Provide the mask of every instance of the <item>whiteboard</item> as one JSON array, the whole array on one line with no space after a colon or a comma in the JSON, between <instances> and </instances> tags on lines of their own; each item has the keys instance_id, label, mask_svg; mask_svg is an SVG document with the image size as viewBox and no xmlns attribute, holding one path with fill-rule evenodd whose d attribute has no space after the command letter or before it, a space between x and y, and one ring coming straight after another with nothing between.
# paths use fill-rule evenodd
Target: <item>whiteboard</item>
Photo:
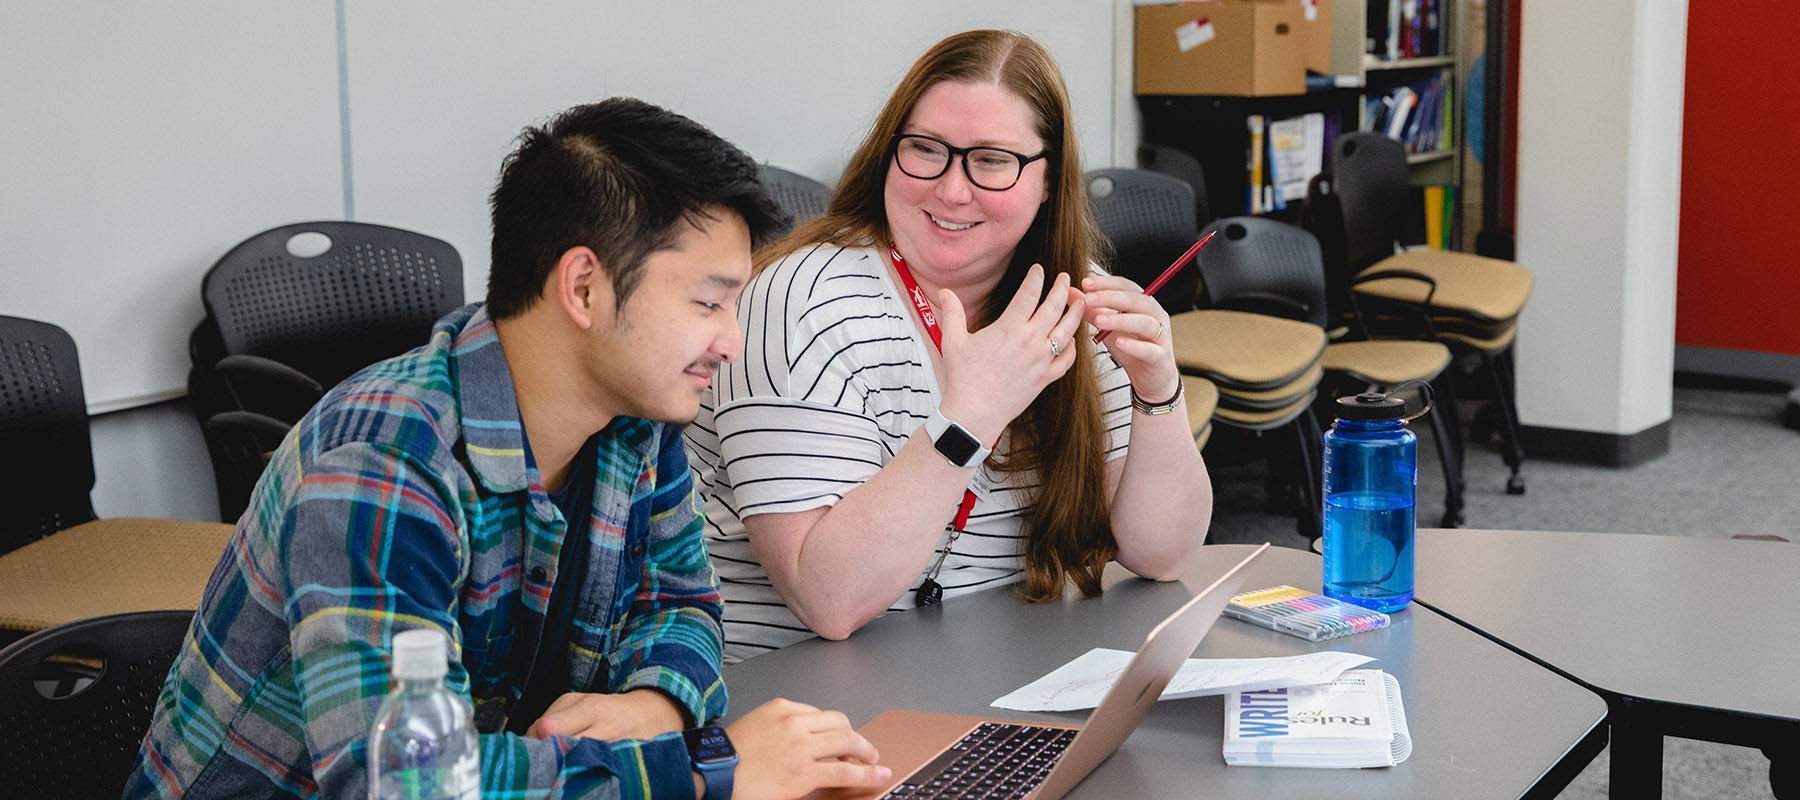
<instances>
[{"instance_id":1,"label":"whiteboard","mask_svg":"<svg viewBox=\"0 0 1800 800\"><path fill-rule=\"evenodd\" d=\"M202 315L200 279L213 260L256 231L298 220L342 217L343 196L339 136L335 13L331 2L245 3L228 0L184 0L166 3L105 3L88 0L9 0L0 6L0 313L55 322L71 332L80 352L85 393L92 411L126 407L180 394L185 388L187 334Z\"/></svg>"},{"instance_id":2,"label":"whiteboard","mask_svg":"<svg viewBox=\"0 0 1800 800\"><path fill-rule=\"evenodd\" d=\"M348 6L349 95L357 218L422 231L451 241L463 255L468 298L484 296L489 234L487 202L502 160L521 129L563 108L616 95L632 95L689 115L762 160L832 184L903 73L928 47L950 33L989 26L1019 30L1043 43L1061 63L1072 97L1085 166L1111 163L1114 90L1114 3L1028 0L870 2L866 0L591 2L564 0L500 4L470 0L397 0Z\"/></svg>"}]
</instances>

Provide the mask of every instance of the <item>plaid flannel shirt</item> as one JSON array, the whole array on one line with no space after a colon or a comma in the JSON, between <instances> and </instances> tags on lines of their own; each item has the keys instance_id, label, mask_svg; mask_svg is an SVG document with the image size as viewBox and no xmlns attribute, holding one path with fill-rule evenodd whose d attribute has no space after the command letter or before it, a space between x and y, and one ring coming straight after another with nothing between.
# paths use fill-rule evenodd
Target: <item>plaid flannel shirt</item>
<instances>
[{"instance_id":1,"label":"plaid flannel shirt","mask_svg":"<svg viewBox=\"0 0 1800 800\"><path fill-rule=\"evenodd\" d=\"M364 370L332 390L281 444L207 587L202 605L171 671L125 797L366 797L365 740L388 686L389 640L398 631L421 626L445 631L455 648L447 684L475 704L484 797L692 797L691 769L681 734L614 742L558 737L536 740L502 732L525 679L512 670L513 648L533 646L558 572L558 554L567 526L525 456L523 433L507 360L485 309L476 303L439 320L428 345ZM601 437L589 534L590 552L567 647L571 691L618 692L650 686L675 698L692 724L724 714L727 695L720 677L721 600L705 546L682 441L676 426L618 417Z\"/></svg>"}]
</instances>

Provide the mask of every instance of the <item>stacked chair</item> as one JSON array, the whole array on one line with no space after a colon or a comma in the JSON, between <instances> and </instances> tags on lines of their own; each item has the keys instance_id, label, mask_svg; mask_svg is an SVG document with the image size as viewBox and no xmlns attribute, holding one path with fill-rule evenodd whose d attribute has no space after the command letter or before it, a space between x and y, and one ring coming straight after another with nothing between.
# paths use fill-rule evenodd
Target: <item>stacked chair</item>
<instances>
[{"instance_id":1,"label":"stacked chair","mask_svg":"<svg viewBox=\"0 0 1800 800\"><path fill-rule=\"evenodd\" d=\"M168 672L191 622L193 611L147 611L87 619L44 630L0 650L0 754L0 796L20 800L113 800L119 797L135 764Z\"/></svg>"},{"instance_id":2,"label":"stacked chair","mask_svg":"<svg viewBox=\"0 0 1800 800\"><path fill-rule=\"evenodd\" d=\"M1329 242L1328 284L1337 308L1348 308L1369 337L1428 339L1449 345L1460 368L1484 374L1496 397L1486 413L1503 438L1503 457L1511 470L1507 492L1521 495L1525 490L1513 368L1513 350L1518 316L1533 289L1531 272L1516 263L1452 251L1422 250L1396 252L1405 223L1409 182L1404 148L1399 142L1375 133L1359 132L1342 135L1333 145L1332 174L1315 180L1309 190L1308 218L1316 233Z\"/></svg>"},{"instance_id":3,"label":"stacked chair","mask_svg":"<svg viewBox=\"0 0 1800 800\"><path fill-rule=\"evenodd\" d=\"M1292 492L1300 514L1300 533L1314 539L1320 534L1319 459L1320 429L1311 408L1323 372L1320 361L1327 344L1324 330L1307 323L1264 314L1228 309L1202 309L1174 315L1170 324L1177 364L1184 374L1206 379L1216 386L1218 400L1212 417L1216 423L1286 441L1286 453L1270 450L1271 493L1284 498Z\"/></svg>"},{"instance_id":4,"label":"stacked chair","mask_svg":"<svg viewBox=\"0 0 1800 800\"><path fill-rule=\"evenodd\" d=\"M271 452L324 391L363 367L426 343L433 322L463 303L462 263L456 249L444 240L397 228L354 222L310 222L277 227L252 236L231 249L206 273L201 290L207 314L190 337L189 397L203 429L216 480L222 519L230 522L240 516ZM306 248L310 240L324 248Z\"/></svg>"},{"instance_id":5,"label":"stacked chair","mask_svg":"<svg viewBox=\"0 0 1800 800\"><path fill-rule=\"evenodd\" d=\"M1323 331L1328 323L1324 265L1317 239L1303 229L1266 218L1236 217L1219 220L1207 229L1217 234L1199 259L1203 278L1215 308L1254 311L1304 322ZM1343 339L1327 343L1318 361L1323 397L1330 398L1367 391L1390 391L1411 381L1432 386L1430 417L1446 487L1441 527L1459 527L1463 521L1462 439L1454 392L1445 372L1452 356L1447 346L1436 342L1409 340L1354 341Z\"/></svg>"},{"instance_id":6,"label":"stacked chair","mask_svg":"<svg viewBox=\"0 0 1800 800\"><path fill-rule=\"evenodd\" d=\"M764 164L762 168L762 181L774 200L791 218L785 232L794 226L823 215L828 210L832 190L821 182L788 170Z\"/></svg>"},{"instance_id":7,"label":"stacked chair","mask_svg":"<svg viewBox=\"0 0 1800 800\"><path fill-rule=\"evenodd\" d=\"M1271 452L1271 493L1284 497L1295 493L1302 534L1318 537L1321 511L1317 472L1319 429L1309 406L1322 371L1318 363L1326 338L1317 327L1292 320L1232 310L1194 310L1200 271L1190 266L1163 287L1156 297L1169 312L1177 362L1188 380L1190 426L1197 438L1211 435L1213 422L1261 436L1267 432L1290 445L1280 454ZM1112 271L1146 286L1197 240L1192 186L1183 179L1144 170L1103 168L1086 174L1090 200L1098 225L1113 247ZM1213 407L1208 420L1197 419L1204 406L1193 398L1198 390Z\"/></svg>"},{"instance_id":8,"label":"stacked chair","mask_svg":"<svg viewBox=\"0 0 1800 800\"><path fill-rule=\"evenodd\" d=\"M232 534L231 526L217 523L125 518L97 519L89 497L96 478L78 357L72 337L54 324L0 315L0 449L18 466L0 486L0 502L7 510L0 523L0 641L10 641L31 632L87 617L141 610L196 609L207 580Z\"/></svg>"}]
</instances>

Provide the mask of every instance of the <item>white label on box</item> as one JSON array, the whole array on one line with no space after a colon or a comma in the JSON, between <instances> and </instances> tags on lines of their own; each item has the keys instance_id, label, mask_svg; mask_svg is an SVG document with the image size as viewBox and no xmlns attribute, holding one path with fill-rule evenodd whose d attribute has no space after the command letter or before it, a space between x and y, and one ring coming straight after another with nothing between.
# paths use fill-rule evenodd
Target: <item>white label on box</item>
<instances>
[{"instance_id":1,"label":"white label on box","mask_svg":"<svg viewBox=\"0 0 1800 800\"><path fill-rule=\"evenodd\" d=\"M1185 53L1215 38L1216 32L1209 18L1203 17L1197 20L1191 20L1178 27L1175 31L1179 50Z\"/></svg>"},{"instance_id":2,"label":"white label on box","mask_svg":"<svg viewBox=\"0 0 1800 800\"><path fill-rule=\"evenodd\" d=\"M1318 18L1318 10L1316 0L1303 0L1302 4L1304 19L1309 22L1315 22Z\"/></svg>"}]
</instances>

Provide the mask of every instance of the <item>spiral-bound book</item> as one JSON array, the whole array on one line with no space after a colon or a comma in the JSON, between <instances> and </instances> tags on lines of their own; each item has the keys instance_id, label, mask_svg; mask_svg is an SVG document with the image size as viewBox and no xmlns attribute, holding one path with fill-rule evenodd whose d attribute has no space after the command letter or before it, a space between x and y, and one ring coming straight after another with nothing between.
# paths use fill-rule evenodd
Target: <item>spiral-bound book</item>
<instances>
[{"instance_id":1,"label":"spiral-bound book","mask_svg":"<svg viewBox=\"0 0 1800 800\"><path fill-rule=\"evenodd\" d=\"M1227 696L1223 754L1228 765L1321 768L1365 768L1394 766L1410 756L1411 744L1397 679L1381 670L1349 670L1330 683L1234 693Z\"/></svg>"}]
</instances>

